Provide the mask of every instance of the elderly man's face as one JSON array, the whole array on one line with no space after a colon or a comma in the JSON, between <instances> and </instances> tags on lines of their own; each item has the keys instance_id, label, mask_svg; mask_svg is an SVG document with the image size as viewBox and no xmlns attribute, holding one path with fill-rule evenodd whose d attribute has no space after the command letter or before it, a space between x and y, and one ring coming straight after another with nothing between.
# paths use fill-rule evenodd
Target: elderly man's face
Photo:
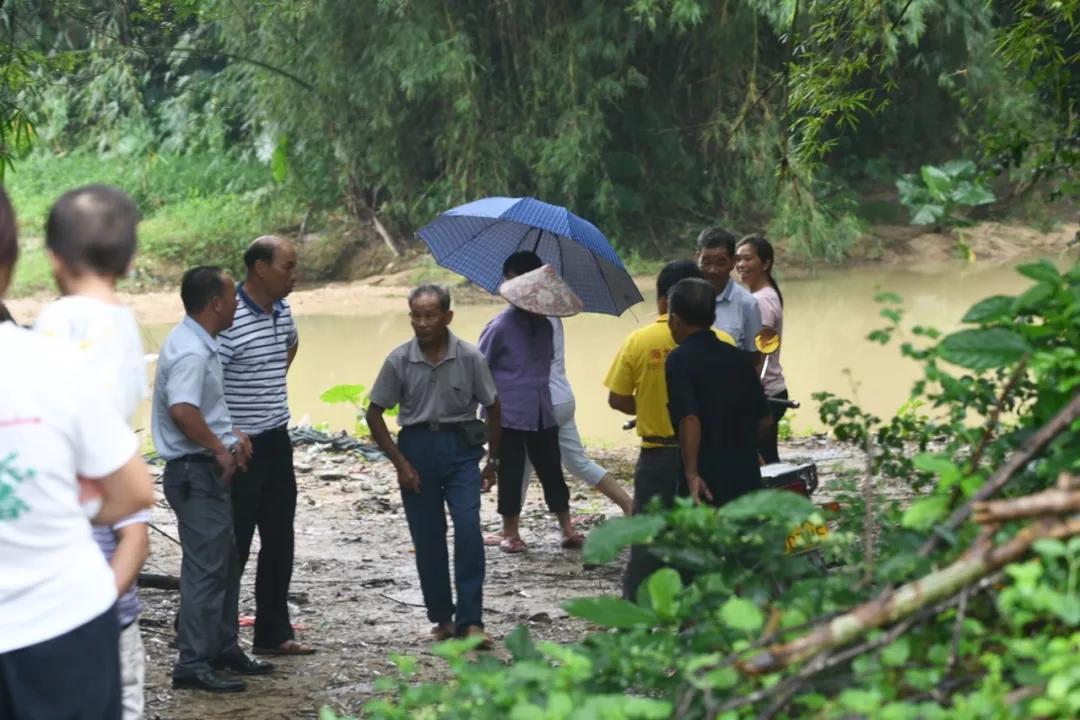
<instances>
[{"instance_id":1,"label":"elderly man's face","mask_svg":"<svg viewBox=\"0 0 1080 720\"><path fill-rule=\"evenodd\" d=\"M273 256L271 262L258 261L259 278L274 300L279 300L289 295L295 286L297 265L297 257L295 249L291 242L282 239L274 248Z\"/></svg>"},{"instance_id":2,"label":"elderly man's face","mask_svg":"<svg viewBox=\"0 0 1080 720\"><path fill-rule=\"evenodd\" d=\"M729 280L730 274L734 267L733 259L725 247L702 249L698 256L698 265L705 278L711 283L718 293L722 292L726 287Z\"/></svg>"},{"instance_id":3,"label":"elderly man's face","mask_svg":"<svg viewBox=\"0 0 1080 720\"><path fill-rule=\"evenodd\" d=\"M452 311L442 309L438 295L426 293L418 296L410 303L410 321L417 339L423 344L440 339L454 316Z\"/></svg>"}]
</instances>

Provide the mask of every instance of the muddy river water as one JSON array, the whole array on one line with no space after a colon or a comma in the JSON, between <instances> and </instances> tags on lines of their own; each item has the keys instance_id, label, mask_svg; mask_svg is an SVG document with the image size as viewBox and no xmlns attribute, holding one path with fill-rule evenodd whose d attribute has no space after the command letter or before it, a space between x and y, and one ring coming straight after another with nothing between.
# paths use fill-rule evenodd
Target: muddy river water
<instances>
[{"instance_id":1,"label":"muddy river water","mask_svg":"<svg viewBox=\"0 0 1080 720\"><path fill-rule=\"evenodd\" d=\"M782 283L785 309L782 362L791 396L803 402L803 407L789 416L796 432L820 428L812 393L823 390L855 398L867 409L885 418L905 401L918 371L913 362L901 357L896 343L883 347L865 340L869 331L886 325L874 296L887 290L903 297L904 328L919 324L950 330L958 327L960 318L974 302L989 295L1018 293L1031 283L1008 265L957 263L925 269L850 269ZM355 414L350 406L324 404L318 398L325 389L340 383L371 385L388 351L411 336L404 300L399 311L385 312L386 308L327 308L327 314L302 314L297 320L301 336L301 349L289 377L293 421L327 422L332 429L352 428ZM565 320L568 375L577 396L577 423L587 443L596 446L623 446L635 443L631 433L620 430L625 417L608 408L602 381L625 335L656 318L654 293L646 292L646 301L619 317L584 315ZM462 338L474 342L485 324L503 307L494 303L457 306L452 328ZM170 328L166 325L146 325L143 336L147 352L155 352Z\"/></svg>"}]
</instances>

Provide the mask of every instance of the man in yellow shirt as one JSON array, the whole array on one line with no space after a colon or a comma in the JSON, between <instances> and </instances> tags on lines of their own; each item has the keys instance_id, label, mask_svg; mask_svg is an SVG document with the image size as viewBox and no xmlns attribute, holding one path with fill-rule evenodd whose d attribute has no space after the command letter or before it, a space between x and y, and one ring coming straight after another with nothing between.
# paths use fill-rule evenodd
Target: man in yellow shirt
<instances>
[{"instance_id":1,"label":"man in yellow shirt","mask_svg":"<svg viewBox=\"0 0 1080 720\"><path fill-rule=\"evenodd\" d=\"M613 409L637 417L636 431L641 438L641 449L635 470L634 487L634 512L640 512L655 497L659 496L666 507L672 505L679 482L679 449L668 411L668 397L665 376L665 360L676 344L667 325L668 291L678 282L686 278L703 278L702 273L694 261L685 260L667 263L657 276L657 309L659 315L654 323L631 333L624 342L612 364L604 384L609 390L609 404ZM639 584L663 564L645 548L634 545L624 579L623 594L626 599L634 601ZM734 345L734 341L726 332L716 331L718 338Z\"/></svg>"}]
</instances>

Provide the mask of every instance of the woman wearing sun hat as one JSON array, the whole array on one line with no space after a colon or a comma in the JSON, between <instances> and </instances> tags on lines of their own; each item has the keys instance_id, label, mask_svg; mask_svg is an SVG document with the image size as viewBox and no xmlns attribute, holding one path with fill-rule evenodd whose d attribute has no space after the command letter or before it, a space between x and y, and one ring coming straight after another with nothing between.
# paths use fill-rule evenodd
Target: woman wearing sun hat
<instances>
[{"instance_id":1,"label":"woman wearing sun hat","mask_svg":"<svg viewBox=\"0 0 1080 720\"><path fill-rule=\"evenodd\" d=\"M550 373L554 352L552 327L546 316L565 317L582 312L582 302L548 264L540 268L506 281L499 288L500 295L511 304L481 331L478 346L486 358L495 382L502 409L502 439L498 461L498 510L503 519L501 550L517 554L527 548L518 531L522 500L522 478L526 456L530 460L541 483L548 508L557 517L562 533L564 547L581 547L584 537L574 531L569 512L569 492L561 466L558 432L549 386Z\"/></svg>"}]
</instances>

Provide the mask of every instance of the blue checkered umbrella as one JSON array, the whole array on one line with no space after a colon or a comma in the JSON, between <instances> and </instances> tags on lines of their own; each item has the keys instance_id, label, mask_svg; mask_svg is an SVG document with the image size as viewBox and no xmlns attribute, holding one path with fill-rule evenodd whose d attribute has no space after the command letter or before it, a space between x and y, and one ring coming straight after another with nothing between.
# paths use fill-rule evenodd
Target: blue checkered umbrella
<instances>
[{"instance_id":1,"label":"blue checkered umbrella","mask_svg":"<svg viewBox=\"0 0 1080 720\"><path fill-rule=\"evenodd\" d=\"M533 250L546 263L552 265L583 302L586 312L620 315L643 298L623 264L605 237L595 226L566 209L531 198L489 197L465 204L445 212L418 233L431 250L438 264L458 273L491 293L496 293L502 280L502 266L506 258L519 250Z\"/></svg>"}]
</instances>

